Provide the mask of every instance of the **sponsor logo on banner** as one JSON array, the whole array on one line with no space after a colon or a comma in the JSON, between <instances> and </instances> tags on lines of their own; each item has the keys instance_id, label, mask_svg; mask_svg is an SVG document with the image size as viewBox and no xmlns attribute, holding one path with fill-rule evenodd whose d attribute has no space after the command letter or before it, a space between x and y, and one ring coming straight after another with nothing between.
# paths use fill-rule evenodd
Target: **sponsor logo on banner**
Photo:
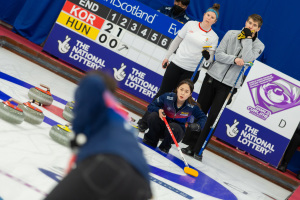
<instances>
[{"instance_id":1,"label":"sponsor logo on banner","mask_svg":"<svg viewBox=\"0 0 300 200\"><path fill-rule=\"evenodd\" d=\"M258 132L259 134L259 130L247 124L245 124L243 129L238 137L237 141L242 144L247 146L259 153L265 155L269 154L275 151L274 148L274 144L271 143L259 137ZM237 136L239 132L237 125L240 123L235 119L233 124L232 125L226 124L226 130L227 136L231 137L232 138Z\"/></svg>"},{"instance_id":2,"label":"sponsor logo on banner","mask_svg":"<svg viewBox=\"0 0 300 200\"><path fill-rule=\"evenodd\" d=\"M126 67L127 66L123 63L122 62L120 69L113 68L114 72L114 78L118 81L122 81L126 76L126 74L124 70Z\"/></svg>"},{"instance_id":3,"label":"sponsor logo on banner","mask_svg":"<svg viewBox=\"0 0 300 200\"><path fill-rule=\"evenodd\" d=\"M251 120L229 109L225 108L219 121L214 134L217 137L223 140L240 149L245 151L258 158L275 166L278 166L282 156L290 140L287 138Z\"/></svg>"},{"instance_id":4,"label":"sponsor logo on banner","mask_svg":"<svg viewBox=\"0 0 300 200\"><path fill-rule=\"evenodd\" d=\"M300 105L300 87L274 74L270 74L263 77L258 78L248 82L248 87L252 96L253 104L254 102L255 107L248 106L247 108L251 114L256 116L261 119L265 120L271 115L294 107Z\"/></svg>"},{"instance_id":5,"label":"sponsor logo on banner","mask_svg":"<svg viewBox=\"0 0 300 200\"><path fill-rule=\"evenodd\" d=\"M62 42L61 40L58 40L58 48L59 52L65 54L66 52L67 54L70 48L69 42L71 39L68 35L64 38L66 39Z\"/></svg>"},{"instance_id":6,"label":"sponsor logo on banner","mask_svg":"<svg viewBox=\"0 0 300 200\"><path fill-rule=\"evenodd\" d=\"M78 40L76 40L76 45L74 46L73 47L69 55L69 58L73 59L73 60L83 64L84 65L92 69L96 70L101 69L105 67L105 60L102 59L97 56L96 56L91 53L89 53L89 50L90 46ZM67 36L66 35L66 40L63 42L62 42L58 40L59 45L58 48L60 52L65 52L69 50L70 49L70 45L69 47L68 42L72 39Z\"/></svg>"},{"instance_id":7,"label":"sponsor logo on banner","mask_svg":"<svg viewBox=\"0 0 300 200\"><path fill-rule=\"evenodd\" d=\"M72 31L58 24L56 24L47 40L47 45L44 46L44 50L50 52L54 55L79 68L85 71L96 70L103 70L114 77L119 83L119 88L149 102L151 102L158 90L162 79L162 76L145 68L130 60L91 41L84 37L78 37L78 35Z\"/></svg>"},{"instance_id":8,"label":"sponsor logo on banner","mask_svg":"<svg viewBox=\"0 0 300 200\"><path fill-rule=\"evenodd\" d=\"M151 98L152 99L156 94L157 93L159 88L153 84L145 80L144 80L146 76L146 72L145 74L142 70L135 69L137 68L132 68L132 70L131 72L128 76L124 85L139 92L146 96Z\"/></svg>"},{"instance_id":9,"label":"sponsor logo on banner","mask_svg":"<svg viewBox=\"0 0 300 200\"><path fill-rule=\"evenodd\" d=\"M142 10L141 10L139 5L132 5L127 2L122 2L119 0L113 0L107 1L109 0L105 0L103 1L108 2L112 5L118 8L119 8L129 14L144 20L145 21L151 24L152 24L156 17L157 16L158 16L157 14L151 15L149 13Z\"/></svg>"}]
</instances>

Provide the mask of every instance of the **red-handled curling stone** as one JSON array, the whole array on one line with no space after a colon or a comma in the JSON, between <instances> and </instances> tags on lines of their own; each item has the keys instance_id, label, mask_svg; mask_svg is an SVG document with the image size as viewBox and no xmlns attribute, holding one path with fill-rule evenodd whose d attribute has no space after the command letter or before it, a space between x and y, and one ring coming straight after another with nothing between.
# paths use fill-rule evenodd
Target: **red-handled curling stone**
<instances>
[{"instance_id":1,"label":"red-handled curling stone","mask_svg":"<svg viewBox=\"0 0 300 200\"><path fill-rule=\"evenodd\" d=\"M20 103L17 100L13 99L9 99L8 101L4 101L0 103L0 118L1 118L6 121L15 124L19 124L23 122L25 117L23 110L19 108L15 105L10 102L12 101L16 103Z\"/></svg>"},{"instance_id":2,"label":"red-handled curling stone","mask_svg":"<svg viewBox=\"0 0 300 200\"><path fill-rule=\"evenodd\" d=\"M22 109L25 115L25 121L32 124L40 124L42 123L44 119L44 115L42 111L42 110L39 109L32 105L31 106L31 102L25 102L27 103L20 104L17 106L21 109Z\"/></svg>"},{"instance_id":3,"label":"red-handled curling stone","mask_svg":"<svg viewBox=\"0 0 300 200\"><path fill-rule=\"evenodd\" d=\"M52 94L50 92L50 88L48 86L41 84L40 85L40 86L45 88L48 90L44 90L38 87L30 88L28 95L31 100L36 101L44 105L48 106L52 104L53 100Z\"/></svg>"}]
</instances>

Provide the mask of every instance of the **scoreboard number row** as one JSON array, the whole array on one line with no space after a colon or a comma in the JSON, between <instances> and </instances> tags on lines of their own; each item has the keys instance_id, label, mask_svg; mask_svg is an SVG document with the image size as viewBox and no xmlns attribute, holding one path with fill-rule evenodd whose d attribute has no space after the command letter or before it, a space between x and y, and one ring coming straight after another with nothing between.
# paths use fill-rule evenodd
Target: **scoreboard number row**
<instances>
[{"instance_id":1,"label":"scoreboard number row","mask_svg":"<svg viewBox=\"0 0 300 200\"><path fill-rule=\"evenodd\" d=\"M108 34L107 36L104 32L103 34L100 34L98 40L99 42L103 44L107 42L106 41L108 40ZM113 38L109 40L108 44L110 48L114 49L116 46L117 48L118 42L116 39Z\"/></svg>"},{"instance_id":2,"label":"scoreboard number row","mask_svg":"<svg viewBox=\"0 0 300 200\"><path fill-rule=\"evenodd\" d=\"M122 15L119 15L123 17L119 18L118 25L113 23L109 21L105 21L104 26L103 24L102 30L117 37L121 39L124 33L124 29L129 31L155 44L156 44L165 49L168 49L171 39L152 29L135 21L128 18ZM116 19L118 15L115 12L111 15L113 19ZM127 29L125 28L123 27L127 27ZM116 16L115 18L113 17Z\"/></svg>"},{"instance_id":3,"label":"scoreboard number row","mask_svg":"<svg viewBox=\"0 0 300 200\"><path fill-rule=\"evenodd\" d=\"M168 49L169 45L172 40L171 38L167 37L160 33L124 15L112 9L107 7L102 4L98 4L96 1L92 0L90 1L94 3L94 5L97 5L99 9L95 10L88 10L91 12L106 20L105 21L104 24L101 29L102 31L103 29L107 32L119 38L122 38L122 34L125 32L123 29L127 30L161 47L165 49ZM82 7L82 2L78 0L67 0L77 5ZM101 36L101 41L103 41L105 36ZM113 30L116 25L118 28L118 30Z\"/></svg>"}]
</instances>

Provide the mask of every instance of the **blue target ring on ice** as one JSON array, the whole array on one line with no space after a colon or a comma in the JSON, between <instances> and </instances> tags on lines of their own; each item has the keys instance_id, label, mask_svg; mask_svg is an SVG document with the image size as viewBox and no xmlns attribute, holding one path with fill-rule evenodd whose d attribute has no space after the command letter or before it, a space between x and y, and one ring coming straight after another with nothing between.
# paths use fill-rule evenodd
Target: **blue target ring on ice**
<instances>
[{"instance_id":1,"label":"blue target ring on ice","mask_svg":"<svg viewBox=\"0 0 300 200\"><path fill-rule=\"evenodd\" d=\"M180 175L167 171L161 169L150 165L151 171L151 173L155 174L164 178L180 185L196 191L216 198L223 199L233 200L237 200L237 197L229 190L218 182L190 165L189 166L194 169L196 169L199 173L198 177L197 178L187 175ZM184 162L178 158L174 156L169 153L167 155L156 149L152 147L145 145L146 146L164 157L178 166L183 169L185 166ZM142 143L142 139L140 139L140 143Z\"/></svg>"}]
</instances>

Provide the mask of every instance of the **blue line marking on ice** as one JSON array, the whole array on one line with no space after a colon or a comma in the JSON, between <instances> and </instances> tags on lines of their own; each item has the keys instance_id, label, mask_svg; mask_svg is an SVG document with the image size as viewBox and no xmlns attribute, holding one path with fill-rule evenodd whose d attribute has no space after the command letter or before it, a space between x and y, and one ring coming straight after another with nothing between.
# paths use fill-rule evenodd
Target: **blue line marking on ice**
<instances>
[{"instance_id":1,"label":"blue line marking on ice","mask_svg":"<svg viewBox=\"0 0 300 200\"><path fill-rule=\"evenodd\" d=\"M28 89L35 87L35 86L32 85L16 78L6 74L2 72L0 72L0 78L7 81L12 82L16 84L24 87ZM52 94L52 96L54 100L63 104L66 104L67 102L67 101L56 96Z\"/></svg>"},{"instance_id":2,"label":"blue line marking on ice","mask_svg":"<svg viewBox=\"0 0 300 200\"><path fill-rule=\"evenodd\" d=\"M170 190L188 199L193 199L193 197L175 188L170 185L169 185L162 181L151 176L150 175L150 180Z\"/></svg>"},{"instance_id":3,"label":"blue line marking on ice","mask_svg":"<svg viewBox=\"0 0 300 200\"><path fill-rule=\"evenodd\" d=\"M63 178L61 175L57 174L54 172L52 172L48 170L42 168L38 168L39 170L47 176L58 182Z\"/></svg>"}]
</instances>

